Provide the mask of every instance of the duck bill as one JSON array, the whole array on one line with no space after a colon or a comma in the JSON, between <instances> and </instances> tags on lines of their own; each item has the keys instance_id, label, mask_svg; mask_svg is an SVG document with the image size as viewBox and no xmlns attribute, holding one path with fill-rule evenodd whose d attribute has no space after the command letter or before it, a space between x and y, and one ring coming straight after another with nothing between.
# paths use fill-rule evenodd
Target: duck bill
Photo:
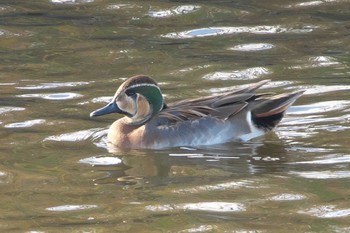
<instances>
[{"instance_id":1,"label":"duck bill","mask_svg":"<svg viewBox=\"0 0 350 233\"><path fill-rule=\"evenodd\" d=\"M119 108L115 102L116 101L112 101L112 102L101 108L94 111L90 113L90 117L95 117L104 115L112 113L122 113L123 111Z\"/></svg>"}]
</instances>

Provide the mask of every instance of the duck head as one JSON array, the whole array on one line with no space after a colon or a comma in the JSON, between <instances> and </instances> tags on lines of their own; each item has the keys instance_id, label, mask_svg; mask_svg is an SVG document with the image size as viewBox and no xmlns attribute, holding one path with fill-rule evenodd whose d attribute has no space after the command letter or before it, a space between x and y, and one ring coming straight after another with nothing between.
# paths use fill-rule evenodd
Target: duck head
<instances>
[{"instance_id":1,"label":"duck head","mask_svg":"<svg viewBox=\"0 0 350 233\"><path fill-rule=\"evenodd\" d=\"M141 125L145 123L149 120L155 115L163 109L164 105L164 99L161 92L160 88L154 80L147 76L139 75L140 76L135 76L128 79L119 87L114 96L112 101L105 106L91 113L89 117L95 117L112 113L116 113L123 114L130 119L128 123L132 125Z\"/></svg>"}]
</instances>

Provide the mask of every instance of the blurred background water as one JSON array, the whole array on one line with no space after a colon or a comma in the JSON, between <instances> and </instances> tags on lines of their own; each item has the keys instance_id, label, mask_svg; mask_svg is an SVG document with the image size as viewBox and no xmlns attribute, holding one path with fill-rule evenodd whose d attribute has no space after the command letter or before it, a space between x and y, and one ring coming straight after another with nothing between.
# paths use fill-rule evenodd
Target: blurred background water
<instances>
[{"instance_id":1,"label":"blurred background water","mask_svg":"<svg viewBox=\"0 0 350 233\"><path fill-rule=\"evenodd\" d=\"M286 0L246 1L134 1L102 0L0 0L0 161L0 232L350 232L350 178L350 98L350 9L348 0L302 1ZM183 147L160 150L109 150L106 144L106 129L119 115L90 119L89 113L109 101L117 87L127 78L136 74L148 74L159 82L168 102L218 93L264 79L272 79L261 91L281 93L293 90L306 90L305 95L296 102L275 132L247 143L232 143L194 148Z\"/></svg>"}]
</instances>

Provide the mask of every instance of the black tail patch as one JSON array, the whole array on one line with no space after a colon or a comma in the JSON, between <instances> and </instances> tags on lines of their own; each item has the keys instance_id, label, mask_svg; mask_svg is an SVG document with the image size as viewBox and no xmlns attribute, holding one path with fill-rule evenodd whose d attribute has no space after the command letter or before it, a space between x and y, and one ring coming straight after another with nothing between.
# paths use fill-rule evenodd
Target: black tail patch
<instances>
[{"instance_id":1,"label":"black tail patch","mask_svg":"<svg viewBox=\"0 0 350 233\"><path fill-rule=\"evenodd\" d=\"M277 114L266 117L258 117L253 114L252 115L252 120L254 123L258 128L262 128L266 130L271 130L280 122L283 117L283 112L281 113L277 113Z\"/></svg>"}]
</instances>

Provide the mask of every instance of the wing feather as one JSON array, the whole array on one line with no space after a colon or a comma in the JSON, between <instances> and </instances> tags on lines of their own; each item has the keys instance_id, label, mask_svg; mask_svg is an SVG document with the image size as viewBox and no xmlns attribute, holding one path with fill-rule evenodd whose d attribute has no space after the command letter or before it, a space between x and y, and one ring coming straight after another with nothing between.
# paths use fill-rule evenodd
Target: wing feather
<instances>
[{"instance_id":1,"label":"wing feather","mask_svg":"<svg viewBox=\"0 0 350 233\"><path fill-rule=\"evenodd\" d=\"M182 122L188 120L193 120L205 117L212 117L223 120L228 118L238 113L243 110L248 106L248 102L270 94L255 94L254 91L269 81L270 80L264 80L244 88L230 92L219 95L210 96L188 100L184 100L173 103L170 104L159 113L159 118L166 121L168 123L176 124L178 122Z\"/></svg>"}]
</instances>

